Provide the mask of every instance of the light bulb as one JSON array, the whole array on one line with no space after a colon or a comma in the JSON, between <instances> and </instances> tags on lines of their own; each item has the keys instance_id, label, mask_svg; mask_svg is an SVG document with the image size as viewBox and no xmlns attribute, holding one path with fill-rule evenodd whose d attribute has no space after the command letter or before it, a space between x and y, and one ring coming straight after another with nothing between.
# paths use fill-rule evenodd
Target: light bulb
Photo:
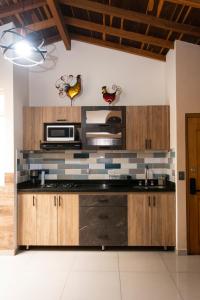
<instances>
[{"instance_id":1,"label":"light bulb","mask_svg":"<svg viewBox=\"0 0 200 300\"><path fill-rule=\"evenodd\" d=\"M22 57L28 57L30 56L32 52L32 48L31 44L27 41L26 40L22 40L22 41L17 42L14 46L16 53Z\"/></svg>"}]
</instances>

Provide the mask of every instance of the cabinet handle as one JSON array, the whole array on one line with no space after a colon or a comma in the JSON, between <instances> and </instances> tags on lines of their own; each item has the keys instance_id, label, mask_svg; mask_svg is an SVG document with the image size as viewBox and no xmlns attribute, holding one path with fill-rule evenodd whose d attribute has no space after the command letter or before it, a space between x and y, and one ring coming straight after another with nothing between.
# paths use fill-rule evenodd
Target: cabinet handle
<instances>
[{"instance_id":1,"label":"cabinet handle","mask_svg":"<svg viewBox=\"0 0 200 300\"><path fill-rule=\"evenodd\" d=\"M58 201L60 207L61 205L61 197L60 195L58 199L60 199Z\"/></svg>"},{"instance_id":2,"label":"cabinet handle","mask_svg":"<svg viewBox=\"0 0 200 300\"><path fill-rule=\"evenodd\" d=\"M156 204L156 198L157 197L153 196L153 205L155 208Z\"/></svg>"},{"instance_id":3,"label":"cabinet handle","mask_svg":"<svg viewBox=\"0 0 200 300\"><path fill-rule=\"evenodd\" d=\"M151 138L149 141L149 149L151 149Z\"/></svg>"},{"instance_id":4,"label":"cabinet handle","mask_svg":"<svg viewBox=\"0 0 200 300\"><path fill-rule=\"evenodd\" d=\"M97 201L101 203L104 202L102 203L107 203L108 201L108 199L102 199Z\"/></svg>"},{"instance_id":5,"label":"cabinet handle","mask_svg":"<svg viewBox=\"0 0 200 300\"><path fill-rule=\"evenodd\" d=\"M145 139L145 149L147 149L147 139Z\"/></svg>"},{"instance_id":6,"label":"cabinet handle","mask_svg":"<svg viewBox=\"0 0 200 300\"><path fill-rule=\"evenodd\" d=\"M98 218L104 220L109 218L108 215L106 215L102 214L98 216Z\"/></svg>"},{"instance_id":7,"label":"cabinet handle","mask_svg":"<svg viewBox=\"0 0 200 300\"><path fill-rule=\"evenodd\" d=\"M57 206L57 198L58 197L54 196L54 206Z\"/></svg>"},{"instance_id":8,"label":"cabinet handle","mask_svg":"<svg viewBox=\"0 0 200 300\"><path fill-rule=\"evenodd\" d=\"M148 205L150 208L151 204L151 198L152 197L148 196Z\"/></svg>"},{"instance_id":9,"label":"cabinet handle","mask_svg":"<svg viewBox=\"0 0 200 300\"><path fill-rule=\"evenodd\" d=\"M35 206L35 196L33 194L33 206Z\"/></svg>"},{"instance_id":10,"label":"cabinet handle","mask_svg":"<svg viewBox=\"0 0 200 300\"><path fill-rule=\"evenodd\" d=\"M106 234L104 235L99 235L98 237L99 239L108 240L109 238L110 237Z\"/></svg>"}]
</instances>

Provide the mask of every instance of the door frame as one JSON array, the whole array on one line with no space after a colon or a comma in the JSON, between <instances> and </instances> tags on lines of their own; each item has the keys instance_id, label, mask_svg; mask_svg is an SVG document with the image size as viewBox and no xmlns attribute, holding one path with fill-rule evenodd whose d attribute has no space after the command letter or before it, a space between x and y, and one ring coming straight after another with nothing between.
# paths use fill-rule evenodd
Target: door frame
<instances>
[{"instance_id":1,"label":"door frame","mask_svg":"<svg viewBox=\"0 0 200 300\"><path fill-rule=\"evenodd\" d=\"M186 217L187 235L187 251L189 255L191 253L190 242L190 226L189 222L190 218L189 207L189 165L188 146L188 122L190 118L199 118L200 120L200 113L186 113L185 116L185 150L186 156L185 154L186 164Z\"/></svg>"}]
</instances>

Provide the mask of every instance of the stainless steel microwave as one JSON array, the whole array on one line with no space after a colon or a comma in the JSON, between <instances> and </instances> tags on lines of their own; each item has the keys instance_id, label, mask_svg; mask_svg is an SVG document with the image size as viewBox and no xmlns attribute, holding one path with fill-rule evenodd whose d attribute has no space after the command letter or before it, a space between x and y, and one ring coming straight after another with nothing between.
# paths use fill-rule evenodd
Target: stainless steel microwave
<instances>
[{"instance_id":1,"label":"stainless steel microwave","mask_svg":"<svg viewBox=\"0 0 200 300\"><path fill-rule=\"evenodd\" d=\"M44 139L49 142L65 142L74 141L75 139L75 126L71 124L57 124L59 123L52 124L44 123Z\"/></svg>"}]
</instances>

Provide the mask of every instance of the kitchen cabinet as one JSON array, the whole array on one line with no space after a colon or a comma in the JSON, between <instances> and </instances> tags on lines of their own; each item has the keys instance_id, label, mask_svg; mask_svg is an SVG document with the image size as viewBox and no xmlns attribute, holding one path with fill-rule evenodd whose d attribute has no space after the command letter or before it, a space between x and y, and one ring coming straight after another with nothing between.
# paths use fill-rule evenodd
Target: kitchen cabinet
<instances>
[{"instance_id":1,"label":"kitchen cabinet","mask_svg":"<svg viewBox=\"0 0 200 300\"><path fill-rule=\"evenodd\" d=\"M126 146L127 150L167 150L170 148L169 139L169 106L128 106L126 109Z\"/></svg>"},{"instance_id":2,"label":"kitchen cabinet","mask_svg":"<svg viewBox=\"0 0 200 300\"><path fill-rule=\"evenodd\" d=\"M175 246L175 197L174 193L154 193L156 194L148 193L133 193L129 194L128 203L128 245L135 246Z\"/></svg>"},{"instance_id":3,"label":"kitchen cabinet","mask_svg":"<svg viewBox=\"0 0 200 300\"><path fill-rule=\"evenodd\" d=\"M71 107L24 107L23 114L23 150L40 150L40 143L43 139L43 122L56 122L60 120L63 120L67 122L80 123L81 121L81 108L77 106Z\"/></svg>"},{"instance_id":4,"label":"kitchen cabinet","mask_svg":"<svg viewBox=\"0 0 200 300\"><path fill-rule=\"evenodd\" d=\"M93 195L87 194L89 195L80 195L80 217L79 215L80 223L80 246L127 246L127 195Z\"/></svg>"},{"instance_id":5,"label":"kitchen cabinet","mask_svg":"<svg viewBox=\"0 0 200 300\"><path fill-rule=\"evenodd\" d=\"M36 214L37 218L36 228L37 244L38 245L57 245L57 233L58 229L57 218L57 199L56 195L48 194L40 194L36 196L37 210Z\"/></svg>"},{"instance_id":6,"label":"kitchen cabinet","mask_svg":"<svg viewBox=\"0 0 200 300\"><path fill-rule=\"evenodd\" d=\"M18 244L21 245L35 245L37 244L36 239L36 196L33 194L20 194L18 197Z\"/></svg>"},{"instance_id":7,"label":"kitchen cabinet","mask_svg":"<svg viewBox=\"0 0 200 300\"><path fill-rule=\"evenodd\" d=\"M78 195L73 194L60 194L40 193L34 194L24 193L20 193L18 200L18 245L36 245L40 246L65 245L79 245L79 214Z\"/></svg>"}]
</instances>

